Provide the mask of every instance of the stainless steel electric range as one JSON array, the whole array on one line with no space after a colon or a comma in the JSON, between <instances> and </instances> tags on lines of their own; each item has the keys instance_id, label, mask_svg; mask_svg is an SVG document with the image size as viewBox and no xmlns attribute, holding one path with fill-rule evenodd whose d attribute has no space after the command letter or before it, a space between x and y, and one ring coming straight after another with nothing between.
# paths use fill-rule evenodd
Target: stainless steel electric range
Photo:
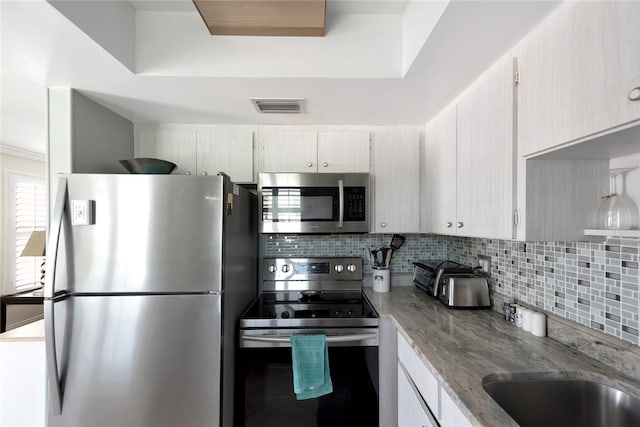
<instances>
[{"instance_id":1,"label":"stainless steel electric range","mask_svg":"<svg viewBox=\"0 0 640 427\"><path fill-rule=\"evenodd\" d=\"M357 257L323 258L265 258L262 267L263 285L261 294L241 317L239 343L241 359L238 380L239 405L236 420L244 420L244 425L304 425L329 426L378 425L378 315L362 291L362 259ZM330 373L334 388L333 393L316 399L298 401L293 391L291 361L290 336L299 334L325 334L329 350Z\"/></svg>"}]
</instances>

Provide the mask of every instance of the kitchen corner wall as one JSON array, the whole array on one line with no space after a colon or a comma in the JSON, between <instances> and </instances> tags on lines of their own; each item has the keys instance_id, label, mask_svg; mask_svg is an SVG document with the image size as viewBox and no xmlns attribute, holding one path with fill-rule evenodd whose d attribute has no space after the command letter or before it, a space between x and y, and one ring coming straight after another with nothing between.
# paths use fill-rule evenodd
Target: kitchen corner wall
<instances>
[{"instance_id":1,"label":"kitchen corner wall","mask_svg":"<svg viewBox=\"0 0 640 427\"><path fill-rule=\"evenodd\" d=\"M604 242L527 242L417 234L407 236L406 244L393 256L392 273L412 273L412 261L434 258L445 258L475 265L478 254L491 256L492 287L496 292L523 302L639 346L640 277L639 273L640 239L611 238ZM266 235L265 240L265 257L284 256L292 257L315 256L359 256L364 258L365 274L372 271L366 256L369 250L388 245L393 235L328 235L324 236L306 235Z\"/></svg>"}]
</instances>

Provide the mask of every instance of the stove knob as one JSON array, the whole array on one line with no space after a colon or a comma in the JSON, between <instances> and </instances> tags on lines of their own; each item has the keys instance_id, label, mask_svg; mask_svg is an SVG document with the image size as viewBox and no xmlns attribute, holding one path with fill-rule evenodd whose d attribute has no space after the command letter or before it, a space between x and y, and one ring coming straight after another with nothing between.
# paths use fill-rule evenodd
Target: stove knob
<instances>
[{"instance_id":1,"label":"stove knob","mask_svg":"<svg viewBox=\"0 0 640 427\"><path fill-rule=\"evenodd\" d=\"M340 318L344 317L344 315L342 311L338 310L335 313L335 317Z\"/></svg>"},{"instance_id":2,"label":"stove knob","mask_svg":"<svg viewBox=\"0 0 640 427\"><path fill-rule=\"evenodd\" d=\"M347 271L351 273L355 272L357 268L356 265L352 264L348 264L347 267Z\"/></svg>"},{"instance_id":3,"label":"stove knob","mask_svg":"<svg viewBox=\"0 0 640 427\"><path fill-rule=\"evenodd\" d=\"M347 317L352 318L356 317L355 312L351 310L350 309L347 313Z\"/></svg>"},{"instance_id":4,"label":"stove knob","mask_svg":"<svg viewBox=\"0 0 640 427\"><path fill-rule=\"evenodd\" d=\"M269 273L275 273L277 269L278 268L274 265L272 264L268 266L268 269Z\"/></svg>"},{"instance_id":5,"label":"stove knob","mask_svg":"<svg viewBox=\"0 0 640 427\"><path fill-rule=\"evenodd\" d=\"M284 319L288 319L290 316L289 312L285 311L281 313L281 317Z\"/></svg>"},{"instance_id":6,"label":"stove knob","mask_svg":"<svg viewBox=\"0 0 640 427\"><path fill-rule=\"evenodd\" d=\"M290 271L290 266L286 264L282 265L281 269L283 273L286 273Z\"/></svg>"},{"instance_id":7,"label":"stove knob","mask_svg":"<svg viewBox=\"0 0 640 427\"><path fill-rule=\"evenodd\" d=\"M272 312L268 313L269 318L277 318L277 313L275 312Z\"/></svg>"},{"instance_id":8,"label":"stove knob","mask_svg":"<svg viewBox=\"0 0 640 427\"><path fill-rule=\"evenodd\" d=\"M334 269L337 273L341 273L344 269L343 265L342 264L339 264L335 265Z\"/></svg>"}]
</instances>

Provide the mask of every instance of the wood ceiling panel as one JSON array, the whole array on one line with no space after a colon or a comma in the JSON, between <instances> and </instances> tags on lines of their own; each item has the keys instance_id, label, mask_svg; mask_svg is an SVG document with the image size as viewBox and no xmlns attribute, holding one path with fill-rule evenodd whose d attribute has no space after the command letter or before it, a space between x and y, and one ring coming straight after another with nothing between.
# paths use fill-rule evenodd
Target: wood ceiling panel
<instances>
[{"instance_id":1,"label":"wood ceiling panel","mask_svg":"<svg viewBox=\"0 0 640 427\"><path fill-rule=\"evenodd\" d=\"M192 0L212 35L280 36L325 36L325 18L326 0Z\"/></svg>"}]
</instances>

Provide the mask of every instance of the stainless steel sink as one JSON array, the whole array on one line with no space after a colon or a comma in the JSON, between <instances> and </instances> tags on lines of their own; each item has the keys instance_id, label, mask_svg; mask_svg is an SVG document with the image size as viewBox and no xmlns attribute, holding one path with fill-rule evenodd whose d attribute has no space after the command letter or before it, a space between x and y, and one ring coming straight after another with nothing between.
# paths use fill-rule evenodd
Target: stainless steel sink
<instances>
[{"instance_id":1,"label":"stainless steel sink","mask_svg":"<svg viewBox=\"0 0 640 427\"><path fill-rule=\"evenodd\" d=\"M604 427L623 427L640 426L640 400L618 389L584 379L547 378L535 379L496 379L485 378L482 388L518 423L524 427L533 427L537 426L552 427L568 426L585 427L599 426Z\"/></svg>"}]
</instances>

